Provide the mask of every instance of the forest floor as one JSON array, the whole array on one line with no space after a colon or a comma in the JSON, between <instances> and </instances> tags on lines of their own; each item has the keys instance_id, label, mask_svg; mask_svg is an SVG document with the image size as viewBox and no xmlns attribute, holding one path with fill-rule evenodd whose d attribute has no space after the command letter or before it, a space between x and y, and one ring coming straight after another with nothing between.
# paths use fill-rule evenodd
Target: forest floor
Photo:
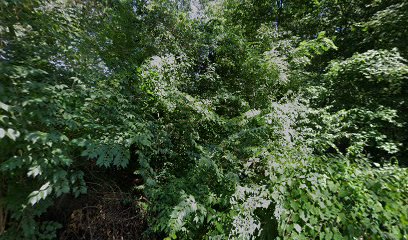
<instances>
[{"instance_id":1,"label":"forest floor","mask_svg":"<svg viewBox=\"0 0 408 240\"><path fill-rule=\"evenodd\" d=\"M147 228L147 214L143 209L143 205L147 200L142 194L130 189L131 184L119 187L118 182L126 183L132 175L121 172L116 172L105 175L106 171L99 174L87 177L88 194L80 196L76 198L71 195L64 195L58 199L55 204L42 219L48 221L56 221L62 224L62 228L58 231L58 239L65 240L71 240L84 239L88 240L103 239L119 239L123 240L130 239L146 239L145 232ZM133 179L134 182L140 179ZM104 179L99 179L102 175Z\"/></svg>"}]
</instances>

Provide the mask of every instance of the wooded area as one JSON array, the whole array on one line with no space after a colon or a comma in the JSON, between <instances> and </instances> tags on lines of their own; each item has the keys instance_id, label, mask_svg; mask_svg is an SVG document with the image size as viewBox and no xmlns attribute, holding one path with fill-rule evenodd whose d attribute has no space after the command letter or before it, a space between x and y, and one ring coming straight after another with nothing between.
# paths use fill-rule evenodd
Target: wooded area
<instances>
[{"instance_id":1,"label":"wooded area","mask_svg":"<svg viewBox=\"0 0 408 240\"><path fill-rule=\"evenodd\" d=\"M353 239L408 239L408 2L404 0L160 0L1 0L0 5L0 239Z\"/></svg>"}]
</instances>

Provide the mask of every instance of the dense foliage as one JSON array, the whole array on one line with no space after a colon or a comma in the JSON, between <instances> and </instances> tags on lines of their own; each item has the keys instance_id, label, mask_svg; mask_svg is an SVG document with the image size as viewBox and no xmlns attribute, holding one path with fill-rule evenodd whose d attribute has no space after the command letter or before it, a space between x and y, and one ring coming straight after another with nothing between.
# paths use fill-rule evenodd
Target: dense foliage
<instances>
[{"instance_id":1,"label":"dense foliage","mask_svg":"<svg viewBox=\"0 0 408 240\"><path fill-rule=\"evenodd\" d=\"M408 54L407 45L408 3L398 0L338 0L275 1L255 0L185 1L145 0L74 1L19 0L0 3L0 239L62 239L73 225L68 222L91 206L69 210L67 219L55 217L61 210L60 203L87 201L104 214L109 204L120 209L133 209L117 214L117 224L130 228L129 221L148 221L143 236L130 236L116 229L100 229L102 239L354 239L408 239L408 104ZM114 195L119 202L99 201L101 189ZM83 235L73 239L92 239L84 229ZM109 221L102 214L97 221Z\"/></svg>"}]
</instances>

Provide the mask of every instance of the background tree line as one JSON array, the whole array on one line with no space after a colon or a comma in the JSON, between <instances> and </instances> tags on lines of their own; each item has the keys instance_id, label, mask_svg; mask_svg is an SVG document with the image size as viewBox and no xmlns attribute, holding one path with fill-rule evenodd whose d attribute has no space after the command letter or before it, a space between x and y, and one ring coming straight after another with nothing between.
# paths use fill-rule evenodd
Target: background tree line
<instances>
[{"instance_id":1,"label":"background tree line","mask_svg":"<svg viewBox=\"0 0 408 240\"><path fill-rule=\"evenodd\" d=\"M407 144L408 48L408 3L398 0L280 0L276 1L256 0L187 1L141 0L74 1L18 0L0 2L0 239L7 239L164 239L406 239L408 235L408 171ZM84 216L93 218L84 226Z\"/></svg>"}]
</instances>

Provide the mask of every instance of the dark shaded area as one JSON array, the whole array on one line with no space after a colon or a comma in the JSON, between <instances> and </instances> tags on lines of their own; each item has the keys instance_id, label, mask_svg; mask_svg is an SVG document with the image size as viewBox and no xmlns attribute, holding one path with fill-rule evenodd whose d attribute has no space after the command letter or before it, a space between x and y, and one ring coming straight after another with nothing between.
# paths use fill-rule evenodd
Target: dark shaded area
<instances>
[{"instance_id":1,"label":"dark shaded area","mask_svg":"<svg viewBox=\"0 0 408 240\"><path fill-rule=\"evenodd\" d=\"M91 167L94 163L90 162L89 169L85 169L85 177L88 188L88 194L82 195L76 198L71 194L66 194L58 198L55 203L46 213L41 216L41 221L54 221L59 223L63 226L58 232L58 239L64 240L95 239L147 239L144 233L148 227L147 222L147 214L143 207L147 200L140 192L133 192L133 187L142 184L142 180L132 173L130 168L122 169L103 169L96 170ZM147 238L152 239L151 236Z\"/></svg>"}]
</instances>

